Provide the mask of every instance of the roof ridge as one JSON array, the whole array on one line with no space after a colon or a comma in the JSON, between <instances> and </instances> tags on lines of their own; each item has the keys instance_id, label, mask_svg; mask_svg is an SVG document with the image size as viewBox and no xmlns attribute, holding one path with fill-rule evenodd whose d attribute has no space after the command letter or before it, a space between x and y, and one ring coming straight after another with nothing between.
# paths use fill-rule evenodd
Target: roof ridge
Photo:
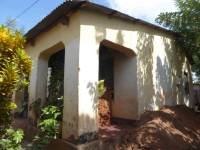
<instances>
[{"instance_id":1,"label":"roof ridge","mask_svg":"<svg viewBox=\"0 0 200 150\"><path fill-rule=\"evenodd\" d=\"M82 1L66 1L61 4L53 10L26 33L25 35L27 38L27 42L32 39L33 39L41 32L46 28L52 24L56 21L63 15L68 13L73 10L73 11L78 9L81 8L85 8L92 9L98 10L96 8L102 13L106 14L107 11L108 15L112 15L123 19L141 23L151 27L154 28L165 31L165 32L169 32L173 34L178 34L170 30L166 29L154 24L148 22L131 16L127 14L121 12L117 10L98 4L84 0Z\"/></svg>"}]
</instances>

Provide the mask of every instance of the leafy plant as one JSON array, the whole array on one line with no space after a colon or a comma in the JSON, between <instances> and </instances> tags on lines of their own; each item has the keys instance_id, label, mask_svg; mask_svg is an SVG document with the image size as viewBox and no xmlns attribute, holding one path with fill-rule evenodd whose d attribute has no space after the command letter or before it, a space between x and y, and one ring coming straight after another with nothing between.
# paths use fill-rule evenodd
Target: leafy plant
<instances>
[{"instance_id":1,"label":"leafy plant","mask_svg":"<svg viewBox=\"0 0 200 150\"><path fill-rule=\"evenodd\" d=\"M23 150L22 146L21 148L21 143L24 135L22 130L17 130L15 131L14 129L10 128L8 130L7 128L5 133L0 140L0 149L3 150Z\"/></svg>"},{"instance_id":2,"label":"leafy plant","mask_svg":"<svg viewBox=\"0 0 200 150\"><path fill-rule=\"evenodd\" d=\"M26 54L24 50L25 39L24 38L18 30L12 30L4 26L0 25L0 128L0 137L5 131L5 130L9 125L11 120L11 116L10 111L17 107L16 106L11 100L12 95L14 91L15 91L21 87L29 85L28 84L28 76L31 70L31 59Z\"/></svg>"},{"instance_id":3,"label":"leafy plant","mask_svg":"<svg viewBox=\"0 0 200 150\"><path fill-rule=\"evenodd\" d=\"M60 112L58 108L59 107L49 105L49 106L44 107L41 111L42 112L41 117L41 118L40 122L38 126L40 130L39 134L34 138L33 143L32 145L29 145L30 149L33 150L41 150L45 147L44 146L48 144L51 140L56 139L58 132L59 128L59 124L57 120L61 113Z\"/></svg>"},{"instance_id":4,"label":"leafy plant","mask_svg":"<svg viewBox=\"0 0 200 150\"><path fill-rule=\"evenodd\" d=\"M57 100L51 100L46 102L46 105L50 105L54 106L58 108L60 113L62 113L58 116L57 120L59 121L62 121L63 111L63 103L64 97L62 96L58 98L55 99Z\"/></svg>"},{"instance_id":5,"label":"leafy plant","mask_svg":"<svg viewBox=\"0 0 200 150\"><path fill-rule=\"evenodd\" d=\"M105 85L105 81L104 80L100 80L98 83L98 87L97 85L99 97L103 96L106 91Z\"/></svg>"},{"instance_id":6,"label":"leafy plant","mask_svg":"<svg viewBox=\"0 0 200 150\"><path fill-rule=\"evenodd\" d=\"M52 105L48 106L42 109L41 112L42 110L41 119L42 120L39 124L39 126L42 132L48 132L48 136L49 135L52 137L56 137L57 130L58 126L57 118L59 117L60 113L60 112L56 106L50 106Z\"/></svg>"}]
</instances>

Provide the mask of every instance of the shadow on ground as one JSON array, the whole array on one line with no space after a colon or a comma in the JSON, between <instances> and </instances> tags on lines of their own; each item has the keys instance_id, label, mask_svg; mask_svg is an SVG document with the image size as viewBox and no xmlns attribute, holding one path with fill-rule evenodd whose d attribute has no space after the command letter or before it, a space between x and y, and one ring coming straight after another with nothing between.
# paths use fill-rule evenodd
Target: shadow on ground
<instances>
[{"instance_id":1,"label":"shadow on ground","mask_svg":"<svg viewBox=\"0 0 200 150\"><path fill-rule=\"evenodd\" d=\"M163 107L160 111L152 112L145 112L137 123L135 127L133 127L133 131L124 134L121 138L121 149L142 149L147 150L145 149L158 150L158 149L165 150L191 150L200 149L200 114L195 113L193 110L188 108L184 106L175 106L173 107Z\"/></svg>"},{"instance_id":2,"label":"shadow on ground","mask_svg":"<svg viewBox=\"0 0 200 150\"><path fill-rule=\"evenodd\" d=\"M149 111L144 113L139 120L132 123L120 124L111 125L106 127L100 127L98 145L99 146L95 146L95 150L159 150L200 150L200 113L196 113L191 109L181 105L179 106L170 107L166 106L159 111ZM68 149L71 150L64 140L59 139L51 142L48 146L48 150L52 149L53 150L58 148L62 150ZM19 127L25 130L25 137L27 141L30 137L30 131L33 132L34 130L25 124L29 124L24 122L24 120L15 120L15 127ZM94 148L91 149L94 150Z\"/></svg>"}]
</instances>

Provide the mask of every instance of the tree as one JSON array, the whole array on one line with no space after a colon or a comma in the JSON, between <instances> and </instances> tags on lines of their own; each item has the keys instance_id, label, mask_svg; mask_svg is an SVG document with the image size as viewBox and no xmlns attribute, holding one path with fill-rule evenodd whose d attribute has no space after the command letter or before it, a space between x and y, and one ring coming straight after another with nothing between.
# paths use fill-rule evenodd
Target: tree
<instances>
[{"instance_id":1,"label":"tree","mask_svg":"<svg viewBox=\"0 0 200 150\"><path fill-rule=\"evenodd\" d=\"M24 38L18 30L12 30L2 25L0 25L0 136L4 129L8 126L11 120L11 109L12 111L16 107L15 103L11 101L11 98L14 91L28 85L28 76L31 70L31 60L26 54L24 50L25 39Z\"/></svg>"},{"instance_id":2,"label":"tree","mask_svg":"<svg viewBox=\"0 0 200 150\"><path fill-rule=\"evenodd\" d=\"M192 58L193 62L192 67L194 72L196 72L200 80L200 1L198 0L175 0L176 5L178 9L178 11L176 12L172 12L160 13L158 17L156 18L156 22L176 32L180 33L180 35L177 39L177 40L183 47L186 51L186 53L190 55Z\"/></svg>"}]
</instances>

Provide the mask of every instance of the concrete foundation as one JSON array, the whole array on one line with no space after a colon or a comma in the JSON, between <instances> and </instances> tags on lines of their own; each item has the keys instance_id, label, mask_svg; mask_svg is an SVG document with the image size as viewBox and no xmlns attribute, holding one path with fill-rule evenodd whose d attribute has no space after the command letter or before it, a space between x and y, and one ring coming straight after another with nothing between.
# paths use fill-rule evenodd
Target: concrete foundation
<instances>
[{"instance_id":1,"label":"concrete foundation","mask_svg":"<svg viewBox=\"0 0 200 150\"><path fill-rule=\"evenodd\" d=\"M45 149L46 150L53 150L57 149L62 150L99 150L100 142L99 140L91 141L93 142L88 142L84 144L76 145L72 143L65 140L57 139L59 140L55 140L50 143Z\"/></svg>"}]
</instances>

